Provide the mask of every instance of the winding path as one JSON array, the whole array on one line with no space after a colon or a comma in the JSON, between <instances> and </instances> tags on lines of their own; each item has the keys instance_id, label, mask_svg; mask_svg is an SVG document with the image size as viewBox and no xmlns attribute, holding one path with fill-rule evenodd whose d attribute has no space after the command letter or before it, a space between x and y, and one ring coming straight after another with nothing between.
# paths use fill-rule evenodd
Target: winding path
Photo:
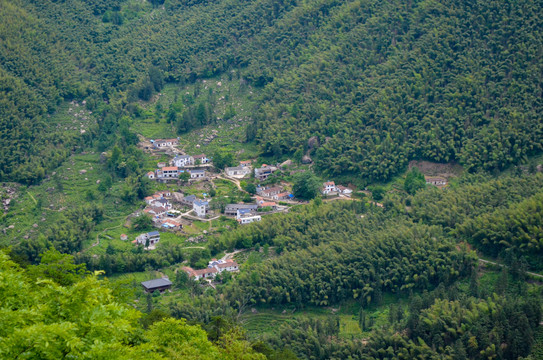
<instances>
[{"instance_id":1,"label":"winding path","mask_svg":"<svg viewBox=\"0 0 543 360\"><path fill-rule=\"evenodd\" d=\"M486 264L490 264L495 265L501 267L507 267L506 265L491 261L479 258L478 261L483 263ZM525 273L538 278L543 278L543 275L527 271L527 272Z\"/></svg>"}]
</instances>

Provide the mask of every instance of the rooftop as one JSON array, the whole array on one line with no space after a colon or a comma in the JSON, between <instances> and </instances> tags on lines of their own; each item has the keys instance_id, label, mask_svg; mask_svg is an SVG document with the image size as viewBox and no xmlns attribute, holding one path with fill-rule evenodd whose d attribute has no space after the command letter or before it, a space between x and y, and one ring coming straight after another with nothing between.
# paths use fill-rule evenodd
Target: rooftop
<instances>
[{"instance_id":1,"label":"rooftop","mask_svg":"<svg viewBox=\"0 0 543 360\"><path fill-rule=\"evenodd\" d=\"M188 155L177 155L174 159L174 160L181 159L190 159L190 156Z\"/></svg>"},{"instance_id":2,"label":"rooftop","mask_svg":"<svg viewBox=\"0 0 543 360\"><path fill-rule=\"evenodd\" d=\"M228 209L234 208L235 209L256 209L258 205L254 204L229 204L225 206Z\"/></svg>"},{"instance_id":3,"label":"rooftop","mask_svg":"<svg viewBox=\"0 0 543 360\"><path fill-rule=\"evenodd\" d=\"M228 167L224 170L229 171L244 170L246 170L243 167L239 166L237 167Z\"/></svg>"},{"instance_id":4,"label":"rooftop","mask_svg":"<svg viewBox=\"0 0 543 360\"><path fill-rule=\"evenodd\" d=\"M143 282L141 284L144 288L149 289L154 289L166 286L171 286L172 282L168 279L164 278L158 278L160 279L155 279Z\"/></svg>"},{"instance_id":5,"label":"rooftop","mask_svg":"<svg viewBox=\"0 0 543 360\"><path fill-rule=\"evenodd\" d=\"M209 203L207 201L199 200L195 200L193 203L194 205L199 206L207 206Z\"/></svg>"}]
</instances>

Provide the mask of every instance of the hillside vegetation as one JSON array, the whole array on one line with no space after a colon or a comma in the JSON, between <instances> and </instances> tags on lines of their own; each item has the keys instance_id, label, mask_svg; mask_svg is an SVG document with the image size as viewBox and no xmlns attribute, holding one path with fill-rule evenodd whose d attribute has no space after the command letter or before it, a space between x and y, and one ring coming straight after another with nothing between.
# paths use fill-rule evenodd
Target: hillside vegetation
<instances>
[{"instance_id":1,"label":"hillside vegetation","mask_svg":"<svg viewBox=\"0 0 543 360\"><path fill-rule=\"evenodd\" d=\"M54 141L36 134L49 125L46 114L53 112L60 101L85 97L91 110L109 102L99 116L109 113L138 115L133 102L147 100L167 82L189 82L238 69L239 80L264 89L253 124L247 129L248 140L256 140L264 153L274 155L311 153L319 170L330 175L362 176L365 182L387 179L402 170L410 159L421 158L444 162L457 160L470 169L499 169L542 150L541 100L542 37L541 2L458 1L338 1L330 0L296 1L253 0L199 1L56 1L2 0L2 24L0 35L4 40L0 48L4 98L2 122L2 178L30 181L40 178L52 161L65 156L64 132L55 132ZM308 148L308 138L315 136L317 140Z\"/></svg>"}]
</instances>

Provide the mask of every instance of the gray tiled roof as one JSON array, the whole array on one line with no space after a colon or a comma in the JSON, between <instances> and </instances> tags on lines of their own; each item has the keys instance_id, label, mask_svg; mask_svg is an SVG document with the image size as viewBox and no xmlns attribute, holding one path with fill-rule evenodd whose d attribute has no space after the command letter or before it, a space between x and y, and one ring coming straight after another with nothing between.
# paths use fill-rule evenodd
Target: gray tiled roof
<instances>
[{"instance_id":1,"label":"gray tiled roof","mask_svg":"<svg viewBox=\"0 0 543 360\"><path fill-rule=\"evenodd\" d=\"M170 280L163 278L158 278L160 279L155 279L147 281L141 283L143 287L145 287L147 289L159 288L160 287L172 285L172 283Z\"/></svg>"}]
</instances>

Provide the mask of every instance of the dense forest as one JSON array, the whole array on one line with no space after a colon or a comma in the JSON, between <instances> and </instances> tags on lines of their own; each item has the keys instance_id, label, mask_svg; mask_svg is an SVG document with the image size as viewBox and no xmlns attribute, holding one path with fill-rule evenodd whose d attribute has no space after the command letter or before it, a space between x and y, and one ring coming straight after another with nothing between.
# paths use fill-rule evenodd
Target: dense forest
<instances>
[{"instance_id":1,"label":"dense forest","mask_svg":"<svg viewBox=\"0 0 543 360\"><path fill-rule=\"evenodd\" d=\"M63 100L86 99L88 109L102 108L99 118L108 114L137 116L137 100L148 100L168 82L183 83L226 73L263 90L253 124L248 128L247 139L259 143L263 153L278 156L299 152L311 154L319 170L330 175L362 176L364 182L387 179L403 170L410 159L427 159L444 162L457 160L469 169L501 169L541 151L541 38L541 3L531 1L467 3L463 1L424 2L316 1L155 1L151 2L119 1L110 2L2 0L2 24L0 53L3 89L1 175L6 179L34 182L65 157L70 146L82 144L78 136L51 127L49 117ZM183 132L188 118L194 117L194 109L171 117ZM53 139L36 135L45 128Z\"/></svg>"}]
</instances>

